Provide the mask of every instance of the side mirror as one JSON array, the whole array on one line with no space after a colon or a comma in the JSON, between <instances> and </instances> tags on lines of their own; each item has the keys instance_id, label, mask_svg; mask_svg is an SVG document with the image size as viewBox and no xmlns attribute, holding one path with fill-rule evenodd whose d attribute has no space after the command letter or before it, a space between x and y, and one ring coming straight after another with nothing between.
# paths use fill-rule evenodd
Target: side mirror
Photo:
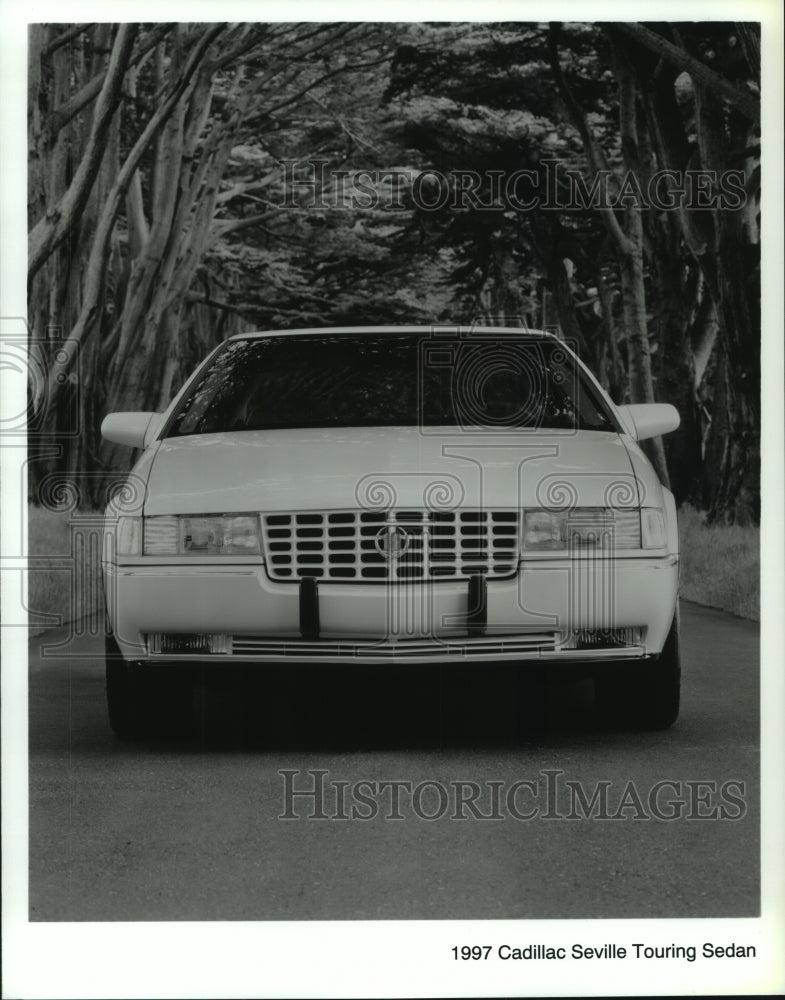
<instances>
[{"instance_id":1,"label":"side mirror","mask_svg":"<svg viewBox=\"0 0 785 1000\"><path fill-rule=\"evenodd\" d=\"M677 429L680 423L680 416L675 407L670 404L658 404L634 404L621 406L617 408L628 431L635 440L640 441L660 436L671 432Z\"/></svg>"},{"instance_id":2,"label":"side mirror","mask_svg":"<svg viewBox=\"0 0 785 1000\"><path fill-rule=\"evenodd\" d=\"M151 412L117 412L108 414L104 419L101 426L101 434L103 438L114 443L140 449L147 445L151 436L147 430L156 427L158 414Z\"/></svg>"}]
</instances>

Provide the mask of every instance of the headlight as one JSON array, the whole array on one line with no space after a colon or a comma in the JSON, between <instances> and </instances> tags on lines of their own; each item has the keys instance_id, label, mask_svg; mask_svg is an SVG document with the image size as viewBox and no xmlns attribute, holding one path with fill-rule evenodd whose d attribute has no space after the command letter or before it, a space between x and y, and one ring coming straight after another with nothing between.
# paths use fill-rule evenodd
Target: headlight
<instances>
[{"instance_id":1,"label":"headlight","mask_svg":"<svg viewBox=\"0 0 785 1000\"><path fill-rule=\"evenodd\" d=\"M641 518L639 509L624 509L593 507L584 507L566 511L552 511L541 509L524 511L523 551L543 551L603 549L636 549L641 547Z\"/></svg>"},{"instance_id":2,"label":"headlight","mask_svg":"<svg viewBox=\"0 0 785 1000\"><path fill-rule=\"evenodd\" d=\"M157 516L144 518L143 551L145 555L184 555L188 556L261 555L259 517L252 515L227 515L210 516Z\"/></svg>"}]
</instances>

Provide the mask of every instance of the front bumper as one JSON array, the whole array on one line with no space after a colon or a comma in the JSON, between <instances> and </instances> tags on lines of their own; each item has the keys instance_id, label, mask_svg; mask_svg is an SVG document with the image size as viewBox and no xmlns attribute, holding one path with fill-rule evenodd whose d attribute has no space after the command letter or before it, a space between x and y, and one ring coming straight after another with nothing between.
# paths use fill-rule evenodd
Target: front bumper
<instances>
[{"instance_id":1,"label":"front bumper","mask_svg":"<svg viewBox=\"0 0 785 1000\"><path fill-rule=\"evenodd\" d=\"M666 555L589 560L537 559L522 562L516 577L488 581L482 635L471 634L468 580L385 584L324 583L318 586L319 638L303 638L299 586L270 580L262 563L176 564L145 560L103 564L109 622L123 655L130 660L165 663L175 661L356 663L360 664L513 661L530 660L576 662L649 657L660 653L674 614L678 585L678 557ZM215 634L226 637L226 653L182 656L153 652L153 634ZM601 632L635 628L636 641L621 646L611 643L576 649L576 630Z\"/></svg>"}]
</instances>

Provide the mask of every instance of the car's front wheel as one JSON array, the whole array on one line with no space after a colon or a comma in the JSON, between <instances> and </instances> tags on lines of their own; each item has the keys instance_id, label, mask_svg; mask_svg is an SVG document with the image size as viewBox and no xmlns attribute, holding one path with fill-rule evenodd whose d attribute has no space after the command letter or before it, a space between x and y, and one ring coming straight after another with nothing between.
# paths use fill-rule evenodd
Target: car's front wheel
<instances>
[{"instance_id":1,"label":"car's front wheel","mask_svg":"<svg viewBox=\"0 0 785 1000\"><path fill-rule=\"evenodd\" d=\"M143 727L142 722L143 699L141 695L137 666L124 659L113 635L109 632L105 637L106 693L109 722L112 729L122 739L130 739L140 735Z\"/></svg>"},{"instance_id":2,"label":"car's front wheel","mask_svg":"<svg viewBox=\"0 0 785 1000\"><path fill-rule=\"evenodd\" d=\"M638 665L628 664L619 668L608 667L595 678L595 693L601 713L605 721L617 727L655 730L668 728L675 722L679 714L681 673L679 631L679 616L677 610L660 656L656 660Z\"/></svg>"}]
</instances>

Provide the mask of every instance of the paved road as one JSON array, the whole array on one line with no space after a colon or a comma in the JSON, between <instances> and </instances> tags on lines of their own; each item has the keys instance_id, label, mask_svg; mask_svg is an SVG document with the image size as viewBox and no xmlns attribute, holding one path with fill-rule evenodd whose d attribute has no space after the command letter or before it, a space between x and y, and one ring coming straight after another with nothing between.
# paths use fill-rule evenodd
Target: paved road
<instances>
[{"instance_id":1,"label":"paved road","mask_svg":"<svg viewBox=\"0 0 785 1000\"><path fill-rule=\"evenodd\" d=\"M394 670L279 673L232 691L214 691L197 733L123 744L108 730L103 703L103 667L96 638L82 637L42 658L40 644L65 642L64 629L30 642L30 917L45 921L479 918L700 917L753 916L759 912L758 707L758 630L755 624L686 603L682 607L684 690L682 716L668 732L636 734L607 731L596 722L590 682L550 686L538 727L521 733L514 680L508 670L478 674ZM607 819L587 819L593 792L605 789ZM286 790L307 791L322 779L325 794L286 798ZM578 786L589 802L582 808Z\"/></svg>"}]
</instances>

